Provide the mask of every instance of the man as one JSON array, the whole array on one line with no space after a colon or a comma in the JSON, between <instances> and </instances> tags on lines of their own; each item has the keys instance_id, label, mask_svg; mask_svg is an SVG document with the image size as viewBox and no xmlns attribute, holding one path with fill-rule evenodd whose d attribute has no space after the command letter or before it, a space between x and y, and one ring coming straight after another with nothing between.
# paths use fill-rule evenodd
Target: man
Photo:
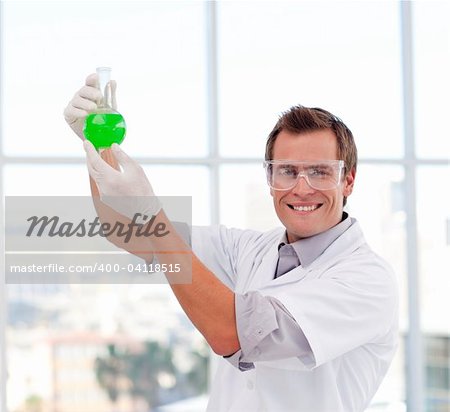
<instances>
[{"instance_id":1,"label":"man","mask_svg":"<svg viewBox=\"0 0 450 412\"><path fill-rule=\"evenodd\" d=\"M222 356L211 389L208 411L304 411L312 412L363 411L369 404L388 368L396 348L398 300L395 277L387 264L371 250L365 241L358 222L342 210L352 191L356 175L357 153L352 134L342 121L325 110L295 106L282 115L267 139L265 167L275 210L284 227L264 233L248 230L228 229L222 226L192 230L192 284L171 284L172 289L184 310L215 352ZM115 144L112 150L123 170L119 172L104 161L89 142L85 142L89 172L95 182L93 194L99 193L106 204L108 196L132 197L153 196L153 191L142 169ZM99 98L93 75L66 108L65 118L82 139L80 124ZM151 240L153 250L187 247L159 206L135 203L128 214L117 208L120 213L131 216L135 213L153 214L171 229L171 236ZM160 254L157 259L164 263L191 264L185 255Z\"/></svg>"}]
</instances>

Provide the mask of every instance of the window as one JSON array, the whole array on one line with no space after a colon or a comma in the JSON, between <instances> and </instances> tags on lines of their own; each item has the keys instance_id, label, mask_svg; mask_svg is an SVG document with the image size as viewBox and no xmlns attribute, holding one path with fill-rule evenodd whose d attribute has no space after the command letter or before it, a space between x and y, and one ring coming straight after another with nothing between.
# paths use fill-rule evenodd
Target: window
<instances>
[{"instance_id":1,"label":"window","mask_svg":"<svg viewBox=\"0 0 450 412\"><path fill-rule=\"evenodd\" d=\"M347 210L360 221L370 245L391 263L398 275L401 295L401 344L391 368L369 410L412 411L442 411L449 399L449 334L446 320L449 290L444 269L449 266L448 161L449 148L446 127L449 65L448 48L450 11L447 2L386 2L196 1L1 2L1 117L0 188L3 195L90 195L81 143L66 125L61 114L72 95L97 66L110 65L118 82L118 107L129 125L123 148L143 165L157 195L192 195L194 224L222 223L231 226L266 230L278 225L262 166L265 140L281 112L296 104L323 107L343 118L355 135L360 157L354 194L349 198ZM159 285L132 286L106 285L7 285L4 294L7 298L6 351L1 354L8 361L7 410L59 407L61 411L93 409L130 411L134 408L127 381L118 378L119 397L115 399L104 385L93 388L95 359L100 368L126 353L138 357L148 351L169 354L176 374L161 365L152 382L156 391L148 405L167 404L201 395L207 388L208 351L204 341L192 327L168 289ZM413 82L408 94L402 86L409 73ZM77 371L70 371L70 359L80 359ZM423 407L413 404L423 394ZM201 411L206 397L199 397ZM423 364L417 364L423 350ZM60 375L60 383L51 379Z\"/></svg>"}]
</instances>

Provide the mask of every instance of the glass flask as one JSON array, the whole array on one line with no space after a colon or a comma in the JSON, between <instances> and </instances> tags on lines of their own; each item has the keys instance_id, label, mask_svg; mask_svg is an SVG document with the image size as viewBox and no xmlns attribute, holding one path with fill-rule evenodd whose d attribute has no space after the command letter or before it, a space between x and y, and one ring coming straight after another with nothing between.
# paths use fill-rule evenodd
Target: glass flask
<instances>
[{"instance_id":1,"label":"glass flask","mask_svg":"<svg viewBox=\"0 0 450 412\"><path fill-rule=\"evenodd\" d=\"M114 143L120 144L124 139L126 132L126 126L125 121L122 115L116 111L113 103L115 100L115 90L113 90L110 83L111 77L111 68L107 67L100 67L96 69L98 80L98 86L102 94L102 98L98 105L97 109L91 113L86 117L83 131L86 139L90 141L97 150L109 148Z\"/></svg>"}]
</instances>

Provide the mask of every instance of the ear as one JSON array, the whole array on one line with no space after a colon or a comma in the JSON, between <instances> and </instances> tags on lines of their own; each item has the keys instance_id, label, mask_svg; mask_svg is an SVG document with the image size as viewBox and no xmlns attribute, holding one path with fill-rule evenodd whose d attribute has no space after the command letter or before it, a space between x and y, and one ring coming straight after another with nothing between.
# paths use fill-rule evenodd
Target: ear
<instances>
[{"instance_id":1,"label":"ear","mask_svg":"<svg viewBox=\"0 0 450 412\"><path fill-rule=\"evenodd\" d=\"M347 197L351 194L353 190L356 173L356 169L352 168L347 174L344 179L343 186L343 194L346 198Z\"/></svg>"}]
</instances>

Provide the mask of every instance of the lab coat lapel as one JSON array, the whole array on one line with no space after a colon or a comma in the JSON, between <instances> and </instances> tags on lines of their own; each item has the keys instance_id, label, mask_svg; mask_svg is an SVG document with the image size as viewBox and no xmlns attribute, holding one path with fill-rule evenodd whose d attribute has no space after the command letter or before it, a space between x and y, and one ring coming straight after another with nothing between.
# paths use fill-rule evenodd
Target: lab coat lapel
<instances>
[{"instance_id":1,"label":"lab coat lapel","mask_svg":"<svg viewBox=\"0 0 450 412\"><path fill-rule=\"evenodd\" d=\"M326 262L335 261L338 256L342 256L349 255L366 243L361 229L358 222L355 220L351 227L347 230L326 249L308 268L312 270L318 267L326 267Z\"/></svg>"},{"instance_id":2,"label":"lab coat lapel","mask_svg":"<svg viewBox=\"0 0 450 412\"><path fill-rule=\"evenodd\" d=\"M278 250L278 242L270 250L264 258L251 286L251 289L260 289L260 288L272 285L280 285L292 282L295 282L304 278L308 271L300 266L297 267L277 278L274 279L279 255Z\"/></svg>"},{"instance_id":3,"label":"lab coat lapel","mask_svg":"<svg viewBox=\"0 0 450 412\"><path fill-rule=\"evenodd\" d=\"M319 267L325 268L327 265L327 261L331 262L335 260L337 256L351 253L365 243L365 240L361 230L359 224L355 221L350 228L346 231L337 239L313 262L308 267L299 266L279 277L274 280L274 276L278 255L278 251L276 247L275 260L272 267L271 265L272 273L271 278L266 277L266 282L260 285L268 287L273 286L278 286L295 282L297 282L305 278L309 273L314 271ZM269 267L266 272L270 272Z\"/></svg>"},{"instance_id":4,"label":"lab coat lapel","mask_svg":"<svg viewBox=\"0 0 450 412\"><path fill-rule=\"evenodd\" d=\"M278 285L276 286L281 285L289 283L296 282L303 279L307 274L309 272L308 268L303 268L301 265L297 267L277 278L272 280L269 284Z\"/></svg>"}]
</instances>

